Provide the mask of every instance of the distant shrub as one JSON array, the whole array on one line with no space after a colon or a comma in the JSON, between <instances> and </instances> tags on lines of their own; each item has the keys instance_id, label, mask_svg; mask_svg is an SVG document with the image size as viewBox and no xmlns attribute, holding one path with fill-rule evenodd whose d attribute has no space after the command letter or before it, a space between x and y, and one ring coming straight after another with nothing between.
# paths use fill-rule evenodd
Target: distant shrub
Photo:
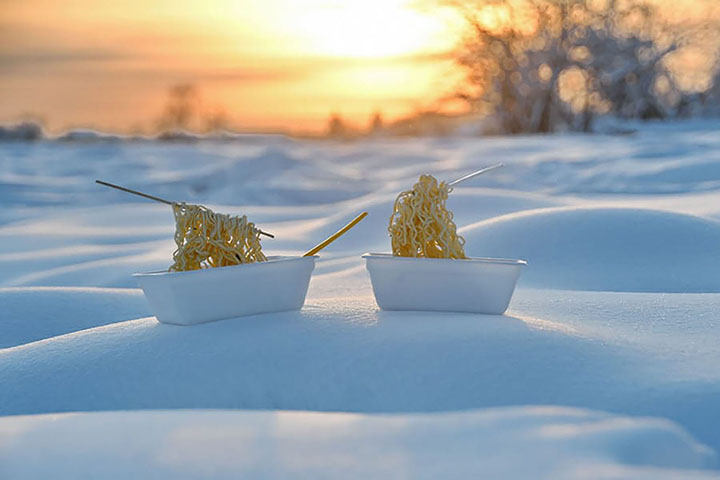
<instances>
[{"instance_id":1,"label":"distant shrub","mask_svg":"<svg viewBox=\"0 0 720 480\"><path fill-rule=\"evenodd\" d=\"M14 125L0 126L0 141L34 141L44 139L44 133L42 127L36 123L32 122L24 122L19 124Z\"/></svg>"}]
</instances>

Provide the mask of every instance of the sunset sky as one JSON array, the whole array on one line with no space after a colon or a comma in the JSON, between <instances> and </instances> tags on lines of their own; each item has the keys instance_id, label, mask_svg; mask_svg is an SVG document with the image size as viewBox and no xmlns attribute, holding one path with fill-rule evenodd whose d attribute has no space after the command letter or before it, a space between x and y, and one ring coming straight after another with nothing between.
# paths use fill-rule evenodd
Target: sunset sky
<instances>
[{"instance_id":1,"label":"sunset sky","mask_svg":"<svg viewBox=\"0 0 720 480\"><path fill-rule=\"evenodd\" d=\"M151 131L156 127L166 101L168 89L177 84L195 84L204 115L224 114L235 127L247 129L279 129L298 133L323 131L330 113L335 112L359 126L365 126L374 112L379 111L388 121L434 105L434 101L453 90L459 77L449 54L461 35L462 21L457 11L441 1L423 0L0 0L0 124L27 118L41 119L53 132L82 125L117 131Z\"/></svg>"},{"instance_id":2,"label":"sunset sky","mask_svg":"<svg viewBox=\"0 0 720 480\"><path fill-rule=\"evenodd\" d=\"M362 126L375 111L381 111L386 118L394 118L430 106L438 92L451 87L452 63L446 56L457 40L460 22L454 10L428 2L397 0L183 0L0 0L3 10L0 26L0 122L39 117L54 131L80 125L115 130L150 130L162 112L168 89L175 84L196 84L203 110L210 114L222 112L238 127L322 131L331 112L336 112Z\"/></svg>"}]
</instances>

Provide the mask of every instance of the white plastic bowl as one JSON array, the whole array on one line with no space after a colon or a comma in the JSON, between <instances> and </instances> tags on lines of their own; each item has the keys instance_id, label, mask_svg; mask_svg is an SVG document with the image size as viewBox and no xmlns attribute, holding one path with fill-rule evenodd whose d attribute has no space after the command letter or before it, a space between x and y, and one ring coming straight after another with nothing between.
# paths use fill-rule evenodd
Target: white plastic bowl
<instances>
[{"instance_id":1,"label":"white plastic bowl","mask_svg":"<svg viewBox=\"0 0 720 480\"><path fill-rule=\"evenodd\" d=\"M402 257L377 253L367 253L362 256L366 261L366 266L369 272L377 304L384 310L416 310L469 312L489 314L502 314L507 309L522 268L528 263L523 260L484 258L471 258L463 260Z\"/></svg>"},{"instance_id":2,"label":"white plastic bowl","mask_svg":"<svg viewBox=\"0 0 720 480\"><path fill-rule=\"evenodd\" d=\"M182 272L158 272L134 274L158 320L164 323L187 325L261 313L297 310L303 306L316 257L301 257L275 256L264 262Z\"/></svg>"}]
</instances>

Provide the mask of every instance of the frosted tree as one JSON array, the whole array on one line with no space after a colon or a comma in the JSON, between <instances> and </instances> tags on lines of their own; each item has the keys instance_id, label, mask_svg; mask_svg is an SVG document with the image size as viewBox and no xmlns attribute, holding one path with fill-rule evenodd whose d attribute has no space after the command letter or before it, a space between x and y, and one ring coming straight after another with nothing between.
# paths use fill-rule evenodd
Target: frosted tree
<instances>
[{"instance_id":1,"label":"frosted tree","mask_svg":"<svg viewBox=\"0 0 720 480\"><path fill-rule=\"evenodd\" d=\"M695 100L692 104L687 106L688 110L693 110L698 111L703 114L720 115L720 52L717 52L715 56L715 60L712 72L712 77L709 88L707 90L696 96Z\"/></svg>"},{"instance_id":2,"label":"frosted tree","mask_svg":"<svg viewBox=\"0 0 720 480\"><path fill-rule=\"evenodd\" d=\"M611 113L628 118L665 118L680 101L682 94L667 66L666 59L682 45L683 36L664 23L654 7L640 0L556 0L489 0L463 7L470 29L457 57L458 63L467 71L467 83L459 95L470 104L475 111L488 114L497 119L500 131L507 133L548 132L563 128L590 130L595 116L600 113Z\"/></svg>"}]
</instances>

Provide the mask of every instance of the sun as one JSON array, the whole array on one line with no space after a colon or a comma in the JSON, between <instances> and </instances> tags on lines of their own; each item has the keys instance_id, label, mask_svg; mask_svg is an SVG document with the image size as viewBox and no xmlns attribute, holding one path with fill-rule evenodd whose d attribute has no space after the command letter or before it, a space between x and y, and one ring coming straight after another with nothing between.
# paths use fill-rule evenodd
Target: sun
<instances>
[{"instance_id":1,"label":"sun","mask_svg":"<svg viewBox=\"0 0 720 480\"><path fill-rule=\"evenodd\" d=\"M323 2L296 19L295 26L307 42L308 48L316 54L343 57L366 58L376 58L408 55L442 48L442 35L444 26L438 18L413 8L407 0L346 0L334 2Z\"/></svg>"}]
</instances>

